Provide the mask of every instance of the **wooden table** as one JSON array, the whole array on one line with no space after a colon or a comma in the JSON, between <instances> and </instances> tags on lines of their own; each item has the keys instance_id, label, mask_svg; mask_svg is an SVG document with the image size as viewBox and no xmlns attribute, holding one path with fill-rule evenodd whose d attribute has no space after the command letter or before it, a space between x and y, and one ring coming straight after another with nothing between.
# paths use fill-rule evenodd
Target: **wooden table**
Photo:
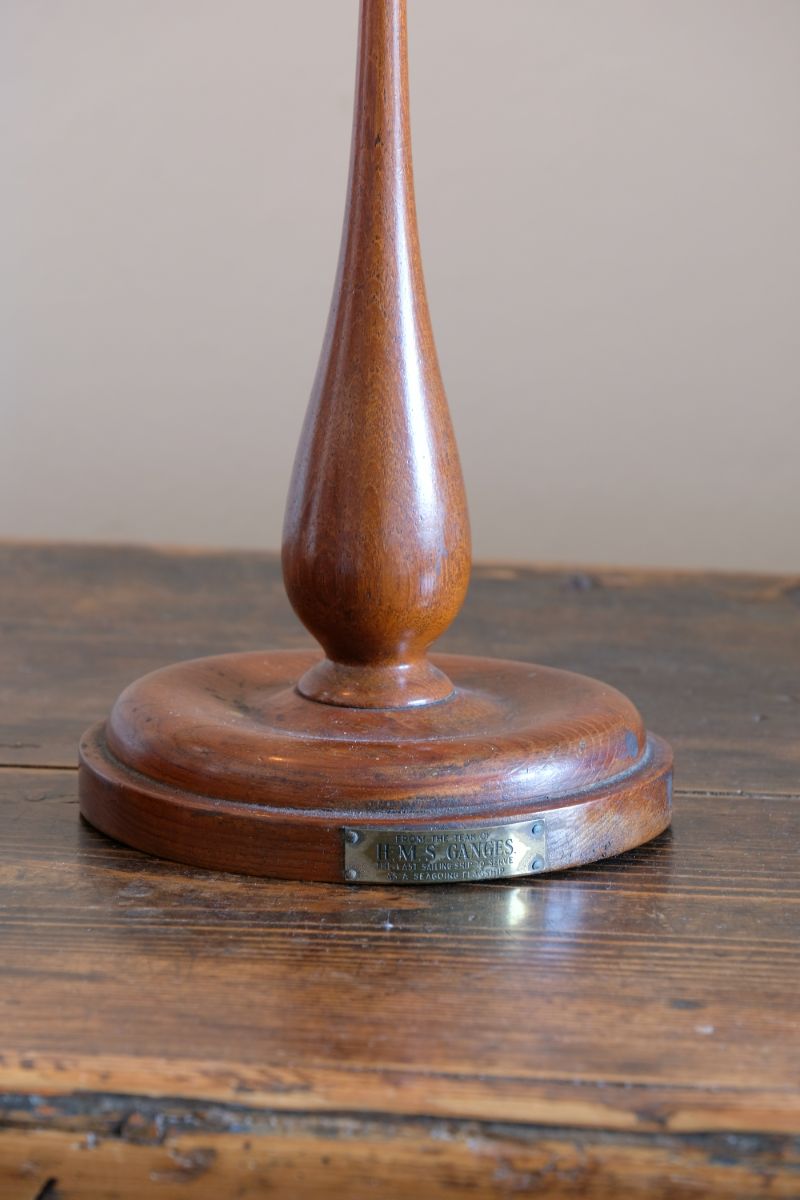
<instances>
[{"instance_id":1,"label":"wooden table","mask_svg":"<svg viewBox=\"0 0 800 1200\"><path fill-rule=\"evenodd\" d=\"M75 783L76 740L130 679L175 659L262 646L301 647L308 639L289 611L274 556L99 547L0 546L0 859L2 910L0 1021L0 1197L16 1200L124 1197L466 1197L529 1194L550 1197L800 1197L800 581L787 578L478 566L464 612L440 648L536 660L600 676L626 691L677 751L673 830L637 852L575 872L536 880L425 889L381 889L288 883L208 874L153 860L106 840L78 819Z\"/></svg>"}]
</instances>

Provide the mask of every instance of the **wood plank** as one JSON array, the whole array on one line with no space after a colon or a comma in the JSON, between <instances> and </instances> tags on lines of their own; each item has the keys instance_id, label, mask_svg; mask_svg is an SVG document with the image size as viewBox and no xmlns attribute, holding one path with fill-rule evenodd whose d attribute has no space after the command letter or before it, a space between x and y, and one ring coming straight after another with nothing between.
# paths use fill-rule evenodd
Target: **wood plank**
<instances>
[{"instance_id":1,"label":"wood plank","mask_svg":"<svg viewBox=\"0 0 800 1200\"><path fill-rule=\"evenodd\" d=\"M796 847L800 841L800 585L792 579L604 571L591 574L488 565L476 570L467 607L441 649L527 658L597 674L627 691L678 752L675 824L662 839L618 859L549 879L428 890L343 888L214 875L152 860L106 840L78 820L73 764L75 739L132 677L174 659L260 645L303 646L309 641L288 609L274 557L243 554L171 553L131 548L0 546L0 764L0 840L0 1194L24 1197L138 1196L156 1183L162 1195L348 1194L500 1195L533 1190L556 1197L798 1195L800 927Z\"/></svg>"},{"instance_id":2,"label":"wood plank","mask_svg":"<svg viewBox=\"0 0 800 1200\"><path fill-rule=\"evenodd\" d=\"M641 1137L567 1130L528 1129L482 1122L355 1120L351 1117L280 1116L246 1108L198 1113L176 1103L165 1109L114 1097L96 1112L86 1113L86 1098L74 1097L68 1105L40 1104L37 1111L5 1112L6 1130L0 1130L0 1188L6 1200L109 1200L138 1200L152 1192L165 1199L278 1196L301 1200L327 1200L334 1195L360 1200L391 1196L401 1200L431 1200L537 1194L560 1200L679 1200L683 1197L796 1197L800 1152L797 1139L721 1135Z\"/></svg>"},{"instance_id":3,"label":"wood plank","mask_svg":"<svg viewBox=\"0 0 800 1200\"><path fill-rule=\"evenodd\" d=\"M437 889L346 888L215 875L153 860L108 841L78 820L72 771L0 771L0 883L3 986L0 998L0 1090L20 1093L116 1092L260 1106L283 1112L329 1111L489 1120L635 1133L800 1132L798 1011L800 883L795 868L800 806L777 797L677 796L673 832L618 859L549 879Z\"/></svg>"},{"instance_id":4,"label":"wood plank","mask_svg":"<svg viewBox=\"0 0 800 1200\"><path fill-rule=\"evenodd\" d=\"M443 651L516 657L593 674L621 688L640 706L650 727L673 742L676 753L676 785L684 790L798 795L800 786L800 580L793 578L658 572L537 570L522 567L478 566L463 613L438 646ZM92 546L26 546L0 545L0 762L7 765L73 766L80 732L106 712L120 690L136 676L175 660L240 649L307 646L309 639L287 606L276 557L251 553L166 552L153 549Z\"/></svg>"}]
</instances>

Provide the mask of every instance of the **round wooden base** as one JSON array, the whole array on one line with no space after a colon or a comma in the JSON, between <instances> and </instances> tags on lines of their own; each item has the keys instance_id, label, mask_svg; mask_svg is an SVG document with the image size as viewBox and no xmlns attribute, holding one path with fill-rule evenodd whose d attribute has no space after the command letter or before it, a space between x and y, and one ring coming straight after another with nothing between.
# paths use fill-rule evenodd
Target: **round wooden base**
<instances>
[{"instance_id":1,"label":"round wooden base","mask_svg":"<svg viewBox=\"0 0 800 1200\"><path fill-rule=\"evenodd\" d=\"M349 709L308 700L295 684L321 657L313 652L274 652L229 655L176 664L136 681L120 696L107 722L89 729L81 744L80 797L82 814L99 830L148 853L202 867L258 875L309 880L402 883L448 882L559 870L621 853L660 834L670 822L672 753L664 741L646 733L635 707L615 689L581 676L531 664L456 656L431 656L455 684L454 694L439 703L402 709Z\"/></svg>"}]
</instances>

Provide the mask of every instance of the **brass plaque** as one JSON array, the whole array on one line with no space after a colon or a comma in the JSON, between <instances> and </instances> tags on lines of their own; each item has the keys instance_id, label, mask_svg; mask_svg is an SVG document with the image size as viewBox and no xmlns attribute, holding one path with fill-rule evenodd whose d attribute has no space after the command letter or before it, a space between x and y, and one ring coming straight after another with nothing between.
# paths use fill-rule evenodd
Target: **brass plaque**
<instances>
[{"instance_id":1,"label":"brass plaque","mask_svg":"<svg viewBox=\"0 0 800 1200\"><path fill-rule=\"evenodd\" d=\"M540 873L547 867L545 821L535 819L498 826L405 829L347 828L343 829L344 851L344 879L352 883L429 884L485 880Z\"/></svg>"}]
</instances>

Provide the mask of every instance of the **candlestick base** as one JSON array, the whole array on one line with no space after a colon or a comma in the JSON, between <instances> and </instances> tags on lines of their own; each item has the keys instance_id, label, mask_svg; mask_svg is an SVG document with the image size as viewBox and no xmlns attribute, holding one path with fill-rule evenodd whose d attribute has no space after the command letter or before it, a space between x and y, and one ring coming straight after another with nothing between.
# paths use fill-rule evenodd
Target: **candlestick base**
<instances>
[{"instance_id":1,"label":"candlestick base","mask_svg":"<svg viewBox=\"0 0 800 1200\"><path fill-rule=\"evenodd\" d=\"M195 866L274 877L341 882L430 883L544 873L615 855L662 833L670 821L672 755L665 742L646 733L636 708L616 690L583 676L526 663L457 656L433 655L431 661L453 681L455 692L442 702L402 709L346 709L306 699L295 683L321 659L314 651L228 654L170 666L133 683L119 698L108 721L89 729L81 745L80 792L82 814L98 829L138 849Z\"/></svg>"}]
</instances>

